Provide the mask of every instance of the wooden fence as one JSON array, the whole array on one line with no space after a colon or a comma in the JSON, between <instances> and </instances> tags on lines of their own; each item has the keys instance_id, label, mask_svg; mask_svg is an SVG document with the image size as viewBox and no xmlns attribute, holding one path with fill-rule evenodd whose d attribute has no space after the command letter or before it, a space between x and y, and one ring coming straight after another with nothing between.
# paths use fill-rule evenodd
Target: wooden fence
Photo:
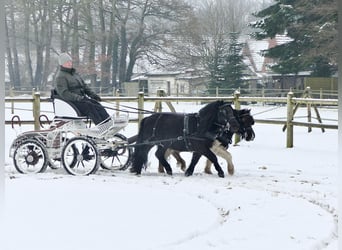
<instances>
[{"instance_id":1,"label":"wooden fence","mask_svg":"<svg viewBox=\"0 0 342 250\"><path fill-rule=\"evenodd\" d=\"M132 102L137 103L137 110L144 110L144 104L147 102L155 102L154 112L162 112L162 103L166 103L172 112L176 112L172 105L172 102L204 102L215 101L218 99L234 103L235 109L240 109L241 103L263 103L286 104L287 108L287 113L286 120L284 121L265 119L255 119L255 123L274 124L283 125L283 130L286 130L286 147L290 148L293 147L293 126L306 126L309 130L313 127L321 128L323 132L326 129L338 129L338 125L330 124L323 124L316 107L320 105L337 107L338 103L338 99L320 99L310 98L310 90L308 87L304 92L301 98L294 97L293 91L288 92L287 97L242 97L238 91L233 96L223 97L177 97L165 96L164 91L159 91L157 96L154 97L144 96L144 93L139 93L137 97L121 97L117 96L111 97L102 97L102 100L106 102L115 102L119 106L119 102ZM51 102L50 98L46 97L41 97L39 92L35 92L31 97L6 97L5 102L10 103L13 110L15 109L14 104L17 103L31 103L32 105L33 120L21 120L17 117L13 117L12 120L6 120L5 123L7 125L20 122L22 124L34 124L35 130L39 130L41 121L41 111L40 107L42 102ZM309 111L311 107L314 107L320 123L315 123L311 122L311 112L309 112L309 122L302 122L294 121L294 115L299 105L306 105ZM130 122L140 122L144 116L144 112L138 112L138 118L134 120L130 120ZM235 141L239 141L238 137Z\"/></svg>"}]
</instances>

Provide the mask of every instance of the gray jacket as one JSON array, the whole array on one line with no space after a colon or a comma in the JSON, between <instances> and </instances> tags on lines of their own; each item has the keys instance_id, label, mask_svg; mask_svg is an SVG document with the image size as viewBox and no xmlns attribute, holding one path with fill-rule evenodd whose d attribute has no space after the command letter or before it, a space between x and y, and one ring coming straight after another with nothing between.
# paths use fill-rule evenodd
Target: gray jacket
<instances>
[{"instance_id":1,"label":"gray jacket","mask_svg":"<svg viewBox=\"0 0 342 250\"><path fill-rule=\"evenodd\" d=\"M87 96L91 98L95 99L98 97L96 93L91 90L84 82L80 75L76 72L74 68L70 69L69 68L65 68L61 66L59 71L56 77L55 84L56 82L56 90L58 94L59 95L64 99L68 101L79 101L83 99L83 98Z\"/></svg>"}]
</instances>

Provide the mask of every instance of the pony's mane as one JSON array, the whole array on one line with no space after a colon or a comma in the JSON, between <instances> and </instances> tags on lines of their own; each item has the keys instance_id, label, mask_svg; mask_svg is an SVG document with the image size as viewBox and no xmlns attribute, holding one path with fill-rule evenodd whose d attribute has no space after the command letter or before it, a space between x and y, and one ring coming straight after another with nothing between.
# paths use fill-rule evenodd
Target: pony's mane
<instances>
[{"instance_id":1,"label":"pony's mane","mask_svg":"<svg viewBox=\"0 0 342 250\"><path fill-rule=\"evenodd\" d=\"M218 110L219 107L225 103L221 100L220 100L208 104L199 110L199 114L200 120L199 122L198 133L203 133L207 132L215 121Z\"/></svg>"},{"instance_id":2,"label":"pony's mane","mask_svg":"<svg viewBox=\"0 0 342 250\"><path fill-rule=\"evenodd\" d=\"M234 112L236 116L246 115L250 115L250 111L252 110L245 108L244 109L236 110L234 108Z\"/></svg>"}]
</instances>

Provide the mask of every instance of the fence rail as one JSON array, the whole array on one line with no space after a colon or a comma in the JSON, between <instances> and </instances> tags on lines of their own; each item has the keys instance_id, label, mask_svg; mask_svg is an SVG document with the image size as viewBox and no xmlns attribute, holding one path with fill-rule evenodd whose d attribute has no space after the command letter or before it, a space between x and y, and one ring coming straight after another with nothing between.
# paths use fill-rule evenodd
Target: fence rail
<instances>
[{"instance_id":1,"label":"fence rail","mask_svg":"<svg viewBox=\"0 0 342 250\"><path fill-rule=\"evenodd\" d=\"M294 97L293 91L288 92L287 97L260 97L240 96L240 92L235 92L233 96L221 97L179 97L165 96L164 92L160 91L158 95L154 97L146 96L142 93L140 93L135 97L124 97L116 96L108 97L104 96L101 100L108 102L116 102L118 106L120 102L133 102L137 103L138 110L144 110L144 102L155 102L155 111L162 112L162 102L167 103L172 111L172 106L171 102L203 102L214 101L218 99L234 103L235 109L240 109L241 103L251 103L255 102L264 104L271 103L286 104L287 108L287 113L286 120L284 121L265 119L255 119L256 123L284 125L283 130L286 130L286 147L290 148L293 147L293 126L304 126L310 128L314 127L321 128L323 132L326 129L338 129L338 125L330 124L323 124L318 116L320 123L304 122L293 121L294 115L299 105L305 105L309 108L316 105L335 106L337 107L338 103L338 99L321 99L311 98L308 94L310 90L306 88L302 98ZM35 130L39 130L40 126L41 108L40 110L41 103L50 102L50 98L41 96L39 92L34 92L31 97L6 97L4 102L11 103L12 110L14 110L14 103L32 103L32 108L33 120L20 121L21 124L34 124ZM133 122L140 122L144 116L143 112L138 112L138 119L130 121ZM12 120L6 120L5 123L7 125L20 122L12 118ZM315 114L318 114L317 109Z\"/></svg>"}]
</instances>

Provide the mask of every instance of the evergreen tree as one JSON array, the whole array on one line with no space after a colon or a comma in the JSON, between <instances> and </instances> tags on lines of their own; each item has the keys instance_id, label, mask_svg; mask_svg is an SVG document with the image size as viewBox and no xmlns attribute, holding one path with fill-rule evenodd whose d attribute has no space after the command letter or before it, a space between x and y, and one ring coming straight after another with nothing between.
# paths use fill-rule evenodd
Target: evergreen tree
<instances>
[{"instance_id":1,"label":"evergreen tree","mask_svg":"<svg viewBox=\"0 0 342 250\"><path fill-rule=\"evenodd\" d=\"M272 67L274 71L282 74L293 73L297 73L304 70L311 70L313 75L318 76L331 76L337 68L337 0L276 0L275 4L261 11L255 15L262 19L251 25L259 30L255 34L256 38L261 39L269 37L273 38L278 34L286 34L294 40L290 42L270 49L265 52L265 56L272 58L278 59L278 64Z\"/></svg>"},{"instance_id":2,"label":"evergreen tree","mask_svg":"<svg viewBox=\"0 0 342 250\"><path fill-rule=\"evenodd\" d=\"M210 79L208 92L212 95L216 93L216 88L220 89L224 88L223 81L224 83L223 69L222 71L223 65L223 60L222 56L217 56L209 58L207 59L211 60L207 62L207 64L208 70L210 75L209 76Z\"/></svg>"},{"instance_id":3,"label":"evergreen tree","mask_svg":"<svg viewBox=\"0 0 342 250\"><path fill-rule=\"evenodd\" d=\"M228 53L225 59L225 63L223 67L223 70L222 74L224 79L224 88L235 89L240 88L238 87L243 87L243 72L246 67L243 61L243 57L241 53L242 48L242 44L238 42L238 40L239 34L234 32L230 33L230 43Z\"/></svg>"},{"instance_id":4,"label":"evergreen tree","mask_svg":"<svg viewBox=\"0 0 342 250\"><path fill-rule=\"evenodd\" d=\"M229 35L229 45L227 49L221 51L220 57L215 57L216 60L212 60L211 62L207 64L211 74L210 76L209 93L214 94L217 87L220 89L220 94L231 94L238 88L243 86L243 72L246 67L243 61L243 57L241 53L242 48L242 44L238 42L239 33L231 32Z\"/></svg>"}]
</instances>

